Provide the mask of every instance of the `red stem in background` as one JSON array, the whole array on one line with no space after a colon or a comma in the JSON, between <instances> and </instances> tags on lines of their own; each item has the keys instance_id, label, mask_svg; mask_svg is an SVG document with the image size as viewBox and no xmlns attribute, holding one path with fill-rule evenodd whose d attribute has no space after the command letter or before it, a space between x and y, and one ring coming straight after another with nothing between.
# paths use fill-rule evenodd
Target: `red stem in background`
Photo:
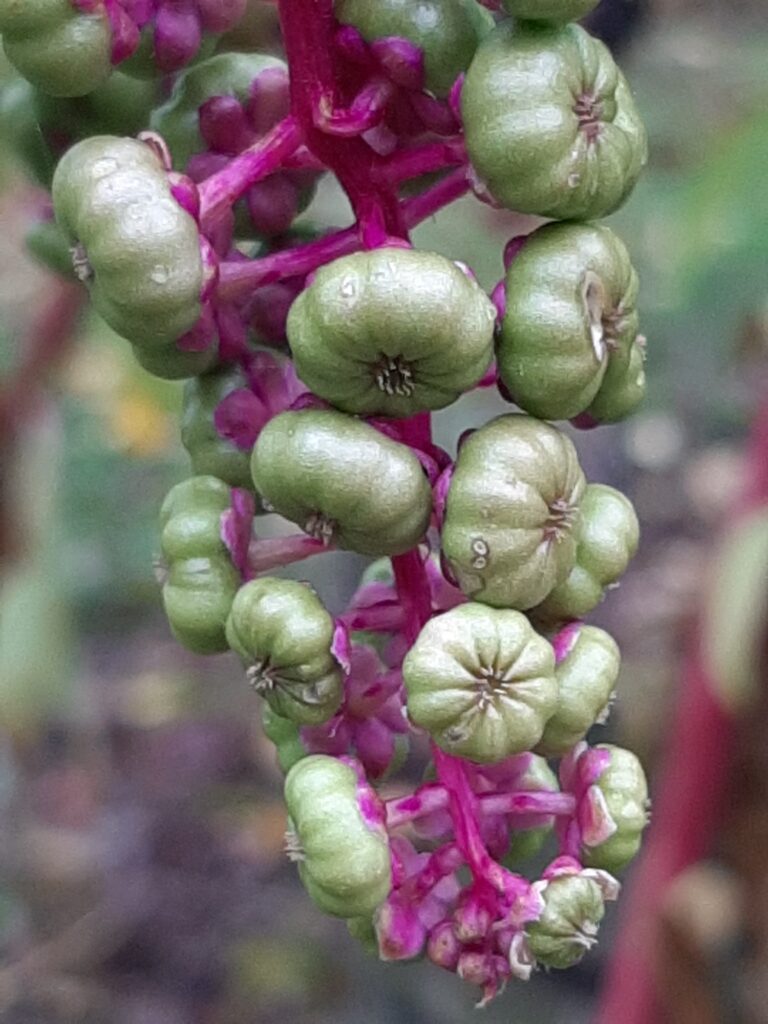
<instances>
[{"instance_id":1,"label":"red stem in background","mask_svg":"<svg viewBox=\"0 0 768 1024\"><path fill-rule=\"evenodd\" d=\"M680 681L680 690L667 738L653 806L653 824L646 839L622 908L622 926L609 964L595 1024L656 1024L661 1018L656 980L656 953L660 946L659 922L669 885L680 872L709 853L721 819L728 790L739 721L717 698L718 686L705 662L699 626L690 639ZM732 519L768 503L768 402L763 403L755 418L748 447L746 489Z\"/></svg>"}]
</instances>

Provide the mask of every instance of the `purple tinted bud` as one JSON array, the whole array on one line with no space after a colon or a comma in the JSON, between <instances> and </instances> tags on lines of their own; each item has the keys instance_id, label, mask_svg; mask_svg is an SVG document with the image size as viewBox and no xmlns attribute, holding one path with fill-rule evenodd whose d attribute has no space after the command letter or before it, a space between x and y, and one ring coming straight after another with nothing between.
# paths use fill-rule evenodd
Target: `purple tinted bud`
<instances>
[{"instance_id":1,"label":"purple tinted bud","mask_svg":"<svg viewBox=\"0 0 768 1024\"><path fill-rule=\"evenodd\" d=\"M177 347L183 351L202 351L210 347L216 336L216 322L210 303L204 303L201 315L196 325L176 341Z\"/></svg>"},{"instance_id":2,"label":"purple tinted bud","mask_svg":"<svg viewBox=\"0 0 768 1024\"><path fill-rule=\"evenodd\" d=\"M288 71L280 66L263 70L252 82L250 90L250 97L246 107L249 122L253 130L260 135L265 133L290 112L290 91Z\"/></svg>"},{"instance_id":3,"label":"purple tinted bud","mask_svg":"<svg viewBox=\"0 0 768 1024\"><path fill-rule=\"evenodd\" d=\"M457 78L452 86L448 96L448 104L451 111L458 124L462 125L461 108L461 95L466 75L462 72Z\"/></svg>"},{"instance_id":4,"label":"purple tinted bud","mask_svg":"<svg viewBox=\"0 0 768 1024\"><path fill-rule=\"evenodd\" d=\"M300 731L302 743L309 753L322 753L334 756L339 756L348 753L352 744L351 731L349 727L338 715L329 721L318 726L304 726Z\"/></svg>"},{"instance_id":5,"label":"purple tinted bud","mask_svg":"<svg viewBox=\"0 0 768 1024\"><path fill-rule=\"evenodd\" d=\"M168 178L172 194L181 207L196 220L199 214L200 204L199 192L195 183L186 175L175 172L169 172ZM205 269L217 266L218 262L207 244L204 248L201 243L201 252L203 256ZM204 299L209 297L204 290L200 296ZM213 254L213 261L209 260Z\"/></svg>"},{"instance_id":6,"label":"purple tinted bud","mask_svg":"<svg viewBox=\"0 0 768 1024\"><path fill-rule=\"evenodd\" d=\"M383 37L373 41L370 47L371 52L389 78L397 85L407 89L420 90L424 88L424 56L422 50L405 37Z\"/></svg>"},{"instance_id":7,"label":"purple tinted bud","mask_svg":"<svg viewBox=\"0 0 768 1024\"><path fill-rule=\"evenodd\" d=\"M351 643L348 629L342 622L336 621L331 647L331 652L336 660L342 668L345 674L348 675L351 667Z\"/></svg>"},{"instance_id":8,"label":"purple tinted bud","mask_svg":"<svg viewBox=\"0 0 768 1024\"><path fill-rule=\"evenodd\" d=\"M506 301L505 280L501 279L497 284L492 291L490 297L495 306L497 313L497 319L500 323L504 317L506 309Z\"/></svg>"},{"instance_id":9,"label":"purple tinted bud","mask_svg":"<svg viewBox=\"0 0 768 1024\"><path fill-rule=\"evenodd\" d=\"M354 744L357 755L365 766L368 773L372 778L378 778L386 772L392 760L394 753L394 738L391 731L375 717L358 723L355 729L354 738Z\"/></svg>"},{"instance_id":10,"label":"purple tinted bud","mask_svg":"<svg viewBox=\"0 0 768 1024\"><path fill-rule=\"evenodd\" d=\"M282 234L289 230L298 212L299 198L299 190L289 175L282 173L275 173L250 188L246 196L249 214L255 229L261 234L269 237Z\"/></svg>"},{"instance_id":11,"label":"purple tinted bud","mask_svg":"<svg viewBox=\"0 0 768 1024\"><path fill-rule=\"evenodd\" d=\"M570 423L578 429L585 430L591 430L601 425L599 420L595 419L591 414L585 411L570 419Z\"/></svg>"},{"instance_id":12,"label":"purple tinted bud","mask_svg":"<svg viewBox=\"0 0 768 1024\"><path fill-rule=\"evenodd\" d=\"M430 931L427 943L427 957L436 965L450 971L456 971L462 950L461 942L456 936L452 922L446 920L435 925Z\"/></svg>"},{"instance_id":13,"label":"purple tinted bud","mask_svg":"<svg viewBox=\"0 0 768 1024\"><path fill-rule=\"evenodd\" d=\"M493 957L489 954L479 951L468 950L461 953L457 966L457 973L464 981L482 987L492 983L496 980L496 969Z\"/></svg>"},{"instance_id":14,"label":"purple tinted bud","mask_svg":"<svg viewBox=\"0 0 768 1024\"><path fill-rule=\"evenodd\" d=\"M272 345L286 345L286 325L289 309L298 294L303 290L304 282L300 277L286 280L262 286L257 289L247 307L246 315L259 340Z\"/></svg>"},{"instance_id":15,"label":"purple tinted bud","mask_svg":"<svg viewBox=\"0 0 768 1024\"><path fill-rule=\"evenodd\" d=\"M105 0L104 6L110 23L111 35L111 50L110 57L112 65L117 65L130 56L138 47L140 40L140 30L136 22L125 9L123 5L116 0Z\"/></svg>"},{"instance_id":16,"label":"purple tinted bud","mask_svg":"<svg viewBox=\"0 0 768 1024\"><path fill-rule=\"evenodd\" d=\"M202 37L200 21L196 11L189 5L166 0L160 7L155 19L154 46L155 63L161 71L170 72L177 70L189 62L199 49Z\"/></svg>"},{"instance_id":17,"label":"purple tinted bud","mask_svg":"<svg viewBox=\"0 0 768 1024\"><path fill-rule=\"evenodd\" d=\"M578 622L572 622L559 631L550 641L555 652L556 664L562 662L572 650L576 643L582 627L582 623Z\"/></svg>"},{"instance_id":18,"label":"purple tinted bud","mask_svg":"<svg viewBox=\"0 0 768 1024\"><path fill-rule=\"evenodd\" d=\"M376 914L375 927L378 940L380 958L385 961L413 959L421 954L426 938L426 931L416 912L404 898L395 892L380 906Z\"/></svg>"},{"instance_id":19,"label":"purple tinted bud","mask_svg":"<svg viewBox=\"0 0 768 1024\"><path fill-rule=\"evenodd\" d=\"M204 103L199 109L198 117L201 135L209 148L219 152L233 155L238 153L249 145L250 137L246 117L240 102L233 96L215 96Z\"/></svg>"},{"instance_id":20,"label":"purple tinted bud","mask_svg":"<svg viewBox=\"0 0 768 1024\"><path fill-rule=\"evenodd\" d=\"M334 39L334 43L340 55L352 62L364 66L368 66L370 62L369 48L358 30L352 26L345 25L338 28Z\"/></svg>"},{"instance_id":21,"label":"purple tinted bud","mask_svg":"<svg viewBox=\"0 0 768 1024\"><path fill-rule=\"evenodd\" d=\"M247 0L196 0L196 4L200 22L204 30L211 33L223 33L234 27L242 18L246 10Z\"/></svg>"},{"instance_id":22,"label":"purple tinted bud","mask_svg":"<svg viewBox=\"0 0 768 1024\"><path fill-rule=\"evenodd\" d=\"M221 515L221 538L230 553L233 565L239 570L244 579L249 579L248 552L252 535L252 529L255 510L255 500L250 493L240 488L232 488L231 508Z\"/></svg>"},{"instance_id":23,"label":"purple tinted bud","mask_svg":"<svg viewBox=\"0 0 768 1024\"><path fill-rule=\"evenodd\" d=\"M447 136L457 134L460 126L447 102L441 101L424 93L416 92L409 95L411 106L424 127L435 134Z\"/></svg>"},{"instance_id":24,"label":"purple tinted bud","mask_svg":"<svg viewBox=\"0 0 768 1024\"><path fill-rule=\"evenodd\" d=\"M269 418L268 412L253 392L245 388L238 388L225 396L214 411L214 424L220 436L229 440L237 447L245 451L251 451L260 431Z\"/></svg>"},{"instance_id":25,"label":"purple tinted bud","mask_svg":"<svg viewBox=\"0 0 768 1024\"><path fill-rule=\"evenodd\" d=\"M528 239L528 235L523 235L513 236L506 244L503 253L503 261L504 267L508 270L513 261Z\"/></svg>"},{"instance_id":26,"label":"purple tinted bud","mask_svg":"<svg viewBox=\"0 0 768 1024\"><path fill-rule=\"evenodd\" d=\"M212 175L223 169L228 163L229 159L225 154L202 152L192 156L187 164L186 171L192 180L196 182L201 182Z\"/></svg>"},{"instance_id":27,"label":"purple tinted bud","mask_svg":"<svg viewBox=\"0 0 768 1024\"><path fill-rule=\"evenodd\" d=\"M490 929L494 916L490 911L485 900L481 899L474 891L464 893L454 913L454 930L457 937L462 943L470 944L479 942L485 938Z\"/></svg>"}]
</instances>

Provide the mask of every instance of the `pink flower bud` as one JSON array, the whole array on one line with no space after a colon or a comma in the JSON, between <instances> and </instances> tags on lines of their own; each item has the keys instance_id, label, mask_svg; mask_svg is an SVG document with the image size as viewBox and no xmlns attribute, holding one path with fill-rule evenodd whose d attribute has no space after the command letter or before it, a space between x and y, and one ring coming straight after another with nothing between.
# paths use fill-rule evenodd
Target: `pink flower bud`
<instances>
[{"instance_id":1,"label":"pink flower bud","mask_svg":"<svg viewBox=\"0 0 768 1024\"><path fill-rule=\"evenodd\" d=\"M450 971L456 970L462 950L462 944L456 936L452 921L441 921L432 928L429 934L427 945L427 956L436 965Z\"/></svg>"},{"instance_id":2,"label":"pink flower bud","mask_svg":"<svg viewBox=\"0 0 768 1024\"><path fill-rule=\"evenodd\" d=\"M159 9L155 19L154 42L154 50L155 62L160 70L167 72L175 71L187 64L198 51L202 40L201 25L196 11L190 6L165 1Z\"/></svg>"},{"instance_id":3,"label":"pink flower bud","mask_svg":"<svg viewBox=\"0 0 768 1024\"><path fill-rule=\"evenodd\" d=\"M490 929L494 916L489 909L486 902L478 897L476 893L470 891L463 894L454 913L454 931L460 942L468 944L479 942L485 938Z\"/></svg>"},{"instance_id":4,"label":"pink flower bud","mask_svg":"<svg viewBox=\"0 0 768 1024\"><path fill-rule=\"evenodd\" d=\"M394 892L378 909L374 922L379 946L380 958L388 961L413 959L421 954L426 938L426 931L416 912L398 893Z\"/></svg>"},{"instance_id":5,"label":"pink flower bud","mask_svg":"<svg viewBox=\"0 0 768 1024\"><path fill-rule=\"evenodd\" d=\"M392 36L377 39L371 43L370 50L382 69L395 84L407 89L420 90L424 84L424 56L422 50L409 40L401 37Z\"/></svg>"}]
</instances>

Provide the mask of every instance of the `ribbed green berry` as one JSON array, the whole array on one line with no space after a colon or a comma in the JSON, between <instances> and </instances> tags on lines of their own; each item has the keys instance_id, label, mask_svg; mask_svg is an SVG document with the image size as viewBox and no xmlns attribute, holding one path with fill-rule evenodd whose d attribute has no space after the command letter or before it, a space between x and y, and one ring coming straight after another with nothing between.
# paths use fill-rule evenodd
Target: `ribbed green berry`
<instances>
[{"instance_id":1,"label":"ribbed green berry","mask_svg":"<svg viewBox=\"0 0 768 1024\"><path fill-rule=\"evenodd\" d=\"M507 13L521 20L544 21L559 23L580 20L595 7L600 0L502 0L503 6Z\"/></svg>"},{"instance_id":2,"label":"ribbed green berry","mask_svg":"<svg viewBox=\"0 0 768 1024\"><path fill-rule=\"evenodd\" d=\"M226 650L228 645L225 633L225 624L240 583L240 575L233 565L228 551L221 538L221 515L231 507L231 491L227 485L212 476L192 477L175 486L166 497L160 510L161 549L167 572L163 588L163 603L173 633L183 645L198 653L210 654Z\"/></svg>"},{"instance_id":3,"label":"ribbed green berry","mask_svg":"<svg viewBox=\"0 0 768 1024\"><path fill-rule=\"evenodd\" d=\"M215 410L224 398L233 391L248 386L246 377L238 367L230 365L225 368L193 378L185 385L181 423L181 440L190 457L194 472L214 475L234 487L253 489L253 484L250 471L250 452L240 449L229 439L220 435L216 428L214 420Z\"/></svg>"},{"instance_id":4,"label":"ribbed green berry","mask_svg":"<svg viewBox=\"0 0 768 1024\"><path fill-rule=\"evenodd\" d=\"M620 667L620 652L617 644L607 632L596 627L583 625L578 628L578 634L570 651L557 665L558 699L556 709L546 726L542 737L536 747L537 752L549 757L563 756L579 742L607 710L617 680Z\"/></svg>"},{"instance_id":5,"label":"ribbed green berry","mask_svg":"<svg viewBox=\"0 0 768 1024\"><path fill-rule=\"evenodd\" d=\"M441 255L409 249L384 247L343 257L319 269L312 283L292 304L286 330L299 377L316 394L348 413L402 417L447 406L480 381L493 357L494 307L481 288L454 263Z\"/></svg>"},{"instance_id":6,"label":"ribbed green berry","mask_svg":"<svg viewBox=\"0 0 768 1024\"><path fill-rule=\"evenodd\" d=\"M609 419L611 395L620 389L627 375L638 376L631 357L636 346L643 353L643 339L639 339L636 305L638 280L623 242L611 231L602 225L549 224L532 233L511 264L506 278L506 309L497 351L499 372L517 405L536 417L564 420L598 408L603 414L598 419ZM641 359L642 385L633 390L638 402L645 391ZM632 411L621 402L622 415Z\"/></svg>"},{"instance_id":7,"label":"ribbed green berry","mask_svg":"<svg viewBox=\"0 0 768 1024\"><path fill-rule=\"evenodd\" d=\"M513 828L508 849L503 859L502 863L511 870L517 870L518 866L536 855L552 833L552 822L532 828L515 830L516 816L510 819ZM531 754L526 771L515 779L515 788L520 791L559 792L558 779L543 757Z\"/></svg>"},{"instance_id":8,"label":"ribbed green berry","mask_svg":"<svg viewBox=\"0 0 768 1024\"><path fill-rule=\"evenodd\" d=\"M226 635L230 646L245 662L249 680L255 691L265 698L276 714L300 724L318 724L330 718L340 706L343 691L341 671L331 652L334 629L333 619L311 588L297 581L268 577L261 577L245 584L236 594L226 626Z\"/></svg>"},{"instance_id":9,"label":"ribbed green berry","mask_svg":"<svg viewBox=\"0 0 768 1024\"><path fill-rule=\"evenodd\" d=\"M111 28L103 4L88 12L81 10L70 0L0 0L0 32L7 57L22 75L39 88L55 96L80 96L90 92L106 79L112 71L111 56Z\"/></svg>"},{"instance_id":10,"label":"ribbed green berry","mask_svg":"<svg viewBox=\"0 0 768 1024\"><path fill-rule=\"evenodd\" d=\"M301 759L309 755L301 740L300 726L294 722L277 714L266 701L263 706L262 717L262 723L265 734L275 746L278 764L282 772L285 774Z\"/></svg>"},{"instance_id":11,"label":"ribbed green berry","mask_svg":"<svg viewBox=\"0 0 768 1024\"><path fill-rule=\"evenodd\" d=\"M368 801L374 794L367 785L361 784L354 769L336 758L324 755L312 755L298 762L289 772L285 784L285 798L289 816L289 853L297 862L301 878L311 898L326 913L345 918L370 917L387 896L391 886L391 862L386 832L381 824L362 812L360 797Z\"/></svg>"},{"instance_id":12,"label":"ribbed green berry","mask_svg":"<svg viewBox=\"0 0 768 1024\"><path fill-rule=\"evenodd\" d=\"M196 222L173 198L165 171L153 149L138 140L98 135L75 144L63 157L54 174L52 193L57 221L76 248L77 270L89 287L94 306L116 332L144 348L168 346L193 327L200 315L200 293L204 274Z\"/></svg>"},{"instance_id":13,"label":"ribbed green berry","mask_svg":"<svg viewBox=\"0 0 768 1024\"><path fill-rule=\"evenodd\" d=\"M468 153L475 171L496 201L509 209L559 219L587 220L602 217L618 208L629 195L648 156L645 130L626 82L606 46L575 24L557 27L539 23L504 21L481 43L469 69L462 92L462 109Z\"/></svg>"},{"instance_id":14,"label":"ribbed green berry","mask_svg":"<svg viewBox=\"0 0 768 1024\"><path fill-rule=\"evenodd\" d=\"M163 137L172 154L174 167L184 170L191 156L207 149L199 128L199 108L213 97L230 96L243 103L248 100L253 80L266 68L285 68L285 63L275 56L260 53L250 54L221 53L191 67L179 74L170 95L164 104L156 108L151 117L151 127Z\"/></svg>"},{"instance_id":15,"label":"ribbed green berry","mask_svg":"<svg viewBox=\"0 0 768 1024\"><path fill-rule=\"evenodd\" d=\"M610 751L611 758L608 766L595 784L602 794L608 811L617 829L606 840L598 845L583 848L582 854L585 865L615 873L621 871L636 855L641 845L643 832L648 823L648 811L649 801L646 777L639 759L631 751L608 744L601 744L594 749Z\"/></svg>"},{"instance_id":16,"label":"ribbed green berry","mask_svg":"<svg viewBox=\"0 0 768 1024\"><path fill-rule=\"evenodd\" d=\"M50 220L45 220L34 223L25 235L25 243L28 250L37 260L49 269L65 277L74 279L74 274L69 246L66 238L61 230L55 222Z\"/></svg>"},{"instance_id":17,"label":"ribbed green berry","mask_svg":"<svg viewBox=\"0 0 768 1024\"><path fill-rule=\"evenodd\" d=\"M604 902L602 893L597 883L584 875L572 874L557 876L549 881L543 890L544 909L539 919L526 925L529 948L539 963L544 966L559 969L569 968L578 963L595 943L599 925L604 915Z\"/></svg>"},{"instance_id":18,"label":"ribbed green berry","mask_svg":"<svg viewBox=\"0 0 768 1024\"><path fill-rule=\"evenodd\" d=\"M133 353L136 360L143 369L154 376L166 380L182 380L209 372L219 361L215 345L203 350L183 350L172 344L156 347L145 347L139 344L133 344Z\"/></svg>"},{"instance_id":19,"label":"ribbed green berry","mask_svg":"<svg viewBox=\"0 0 768 1024\"><path fill-rule=\"evenodd\" d=\"M470 436L461 447L447 497L442 534L442 548L449 567L462 591L473 599L497 606L524 610L540 603L553 588L566 579L576 560L576 532L585 482L574 447L567 436L548 424L524 415L510 414L496 418Z\"/></svg>"},{"instance_id":20,"label":"ribbed green berry","mask_svg":"<svg viewBox=\"0 0 768 1024\"><path fill-rule=\"evenodd\" d=\"M474 0L419 0L418 4L409 0L336 0L335 9L338 20L343 24L354 26L368 43L386 37L399 37L407 39L423 51L426 88L438 96L446 96L458 75L468 67L479 42L493 27L493 20L489 12L480 7Z\"/></svg>"},{"instance_id":21,"label":"ribbed green berry","mask_svg":"<svg viewBox=\"0 0 768 1024\"><path fill-rule=\"evenodd\" d=\"M428 621L403 662L403 677L407 692L408 717L414 724L426 730L438 745L447 752L481 763L494 763L531 748L538 741L558 699L554 669L554 653L549 643L533 631L526 617L518 612L491 608L470 601Z\"/></svg>"},{"instance_id":22,"label":"ribbed green berry","mask_svg":"<svg viewBox=\"0 0 768 1024\"><path fill-rule=\"evenodd\" d=\"M338 412L322 410L302 410L283 413L272 419L261 432L252 454L252 474L257 491L274 510L299 525L307 533L350 550L369 555L399 554L415 546L426 532L431 510L431 490L420 464L409 448L393 441L365 423Z\"/></svg>"},{"instance_id":23,"label":"ribbed green berry","mask_svg":"<svg viewBox=\"0 0 768 1024\"><path fill-rule=\"evenodd\" d=\"M550 592L547 598L531 612L532 618L537 624L546 625L583 617L597 606L603 598L606 588L616 584L625 571L639 544L639 526L636 514L630 500L619 491L606 485L588 484L581 503L581 519L577 532L576 562L568 577Z\"/></svg>"}]
</instances>

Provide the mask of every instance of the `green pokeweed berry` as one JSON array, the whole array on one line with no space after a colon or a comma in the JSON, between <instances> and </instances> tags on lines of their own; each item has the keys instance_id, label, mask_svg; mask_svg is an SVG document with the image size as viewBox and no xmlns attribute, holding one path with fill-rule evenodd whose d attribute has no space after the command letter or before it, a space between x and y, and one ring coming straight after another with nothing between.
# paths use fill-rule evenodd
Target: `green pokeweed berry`
<instances>
[{"instance_id":1,"label":"green pokeweed berry","mask_svg":"<svg viewBox=\"0 0 768 1024\"><path fill-rule=\"evenodd\" d=\"M236 98L241 104L248 100L252 83L261 72L269 68L285 68L285 63L275 56L260 53L252 54L221 53L191 67L179 75L167 100L153 112L150 123L153 130L161 134L170 149L175 167L184 170L191 156L206 150L207 146L200 132L199 121L199 108L213 97L226 96Z\"/></svg>"},{"instance_id":2,"label":"green pokeweed berry","mask_svg":"<svg viewBox=\"0 0 768 1024\"><path fill-rule=\"evenodd\" d=\"M338 20L343 24L354 26L368 42L387 37L399 37L407 39L424 52L425 87L437 96L446 96L459 74L468 67L479 42L492 28L494 23L491 15L473 0L421 0L417 3L400 0L336 0L335 9Z\"/></svg>"},{"instance_id":3,"label":"green pokeweed berry","mask_svg":"<svg viewBox=\"0 0 768 1024\"><path fill-rule=\"evenodd\" d=\"M531 748L540 738L546 723L556 706L558 696L552 645L535 633L525 616L515 611L491 608L470 601L428 621L402 663L409 719L426 730L444 751L482 763L493 763Z\"/></svg>"},{"instance_id":4,"label":"green pokeweed berry","mask_svg":"<svg viewBox=\"0 0 768 1024\"><path fill-rule=\"evenodd\" d=\"M600 603L607 588L615 585L625 571L639 544L639 525L633 506L627 497L614 488L600 484L588 484L581 503L581 519L577 533L576 561L568 577L550 592L545 600L532 611L532 617L537 624L546 625L577 618L582 618Z\"/></svg>"},{"instance_id":5,"label":"green pokeweed berry","mask_svg":"<svg viewBox=\"0 0 768 1024\"><path fill-rule=\"evenodd\" d=\"M184 481L173 488L164 501L160 511L161 549L167 572L163 588L163 601L172 632L183 645L198 653L211 654L229 649L224 628L241 579L221 538L221 517L231 506L231 490L221 481L211 476L198 476Z\"/></svg>"},{"instance_id":6,"label":"green pokeweed berry","mask_svg":"<svg viewBox=\"0 0 768 1024\"><path fill-rule=\"evenodd\" d=\"M97 135L76 144L63 157L54 174L52 193L57 220L75 247L75 268L89 287L94 306L115 331L143 348L166 346L191 329L201 315L200 294L203 278L203 268L196 222L173 198L164 168L152 148L134 139Z\"/></svg>"},{"instance_id":7,"label":"green pokeweed berry","mask_svg":"<svg viewBox=\"0 0 768 1024\"><path fill-rule=\"evenodd\" d=\"M503 6L507 13L520 20L541 21L560 23L579 20L591 11L600 0L502 0Z\"/></svg>"},{"instance_id":8,"label":"green pokeweed berry","mask_svg":"<svg viewBox=\"0 0 768 1024\"><path fill-rule=\"evenodd\" d=\"M577 964L595 943L599 925L604 915L604 897L596 881L579 874L557 875L545 884L541 894L544 901L544 908L539 919L526 925L526 930L529 948L539 963L545 966L558 969L568 968Z\"/></svg>"},{"instance_id":9,"label":"green pokeweed berry","mask_svg":"<svg viewBox=\"0 0 768 1024\"><path fill-rule=\"evenodd\" d=\"M393 441L365 423L335 411L305 410L280 413L262 429L252 454L252 475L258 492L274 510L294 522L312 536L364 555L403 554L418 543L427 529L431 510L431 490L420 463L410 449Z\"/></svg>"},{"instance_id":10,"label":"green pokeweed berry","mask_svg":"<svg viewBox=\"0 0 768 1024\"><path fill-rule=\"evenodd\" d=\"M0 94L0 132L6 146L22 164L26 173L39 184L48 189L54 173L56 161L41 131L35 111L35 88L24 79L15 79L3 84Z\"/></svg>"},{"instance_id":11,"label":"green pokeweed berry","mask_svg":"<svg viewBox=\"0 0 768 1024\"><path fill-rule=\"evenodd\" d=\"M366 916L362 916L348 919L346 923L350 935L358 941L367 954L378 958L379 954L379 945L373 918Z\"/></svg>"},{"instance_id":12,"label":"green pokeweed berry","mask_svg":"<svg viewBox=\"0 0 768 1024\"><path fill-rule=\"evenodd\" d=\"M617 644L607 632L595 626L579 626L572 648L557 665L558 698L556 710L547 723L542 737L536 747L536 751L550 757L564 755L579 742L607 710L618 676L620 665L620 652Z\"/></svg>"},{"instance_id":13,"label":"green pokeweed berry","mask_svg":"<svg viewBox=\"0 0 768 1024\"><path fill-rule=\"evenodd\" d=\"M514 871L518 865L534 857L540 850L547 839L552 833L553 818L548 823L531 828L517 830L512 832L508 849L503 859L502 864ZM559 787L557 777L544 758L530 753L528 767L515 781L515 789L523 791L559 792ZM515 818L510 820L514 828Z\"/></svg>"},{"instance_id":14,"label":"green pokeweed berry","mask_svg":"<svg viewBox=\"0 0 768 1024\"><path fill-rule=\"evenodd\" d=\"M574 23L560 28L538 23L503 21L480 45L468 72L462 93L462 109L467 147L474 170L496 200L509 209L559 219L585 220L602 217L619 207L630 193L647 159L646 133L625 79L605 46Z\"/></svg>"},{"instance_id":15,"label":"green pokeweed berry","mask_svg":"<svg viewBox=\"0 0 768 1024\"><path fill-rule=\"evenodd\" d=\"M403 417L447 406L482 379L493 357L494 307L480 287L452 261L435 253L387 247L345 256L319 269L311 285L292 304L286 329L298 375L309 388L345 412Z\"/></svg>"},{"instance_id":16,"label":"green pokeweed berry","mask_svg":"<svg viewBox=\"0 0 768 1024\"><path fill-rule=\"evenodd\" d=\"M275 746L278 764L282 772L285 774L301 759L309 755L301 740L300 726L294 722L277 714L266 701L263 706L262 717L262 723L265 734Z\"/></svg>"},{"instance_id":17,"label":"green pokeweed berry","mask_svg":"<svg viewBox=\"0 0 768 1024\"><path fill-rule=\"evenodd\" d=\"M0 29L7 58L25 78L44 91L56 96L79 96L90 92L108 77L112 70L111 57L111 28L103 5L95 5L93 11L83 11L70 0L0 0Z\"/></svg>"},{"instance_id":18,"label":"green pokeweed berry","mask_svg":"<svg viewBox=\"0 0 768 1024\"><path fill-rule=\"evenodd\" d=\"M609 229L599 225L549 224L532 233L510 266L506 281L506 308L498 349L499 373L518 405L536 417L564 420L585 412L592 414L595 400L602 412L610 411L610 393L619 390L628 374L638 376L631 357L635 347L643 354L643 340L638 338L637 296L638 280L623 242ZM634 393L636 402L642 398L645 378L640 360L643 383ZM622 402L622 415L632 411Z\"/></svg>"},{"instance_id":19,"label":"green pokeweed berry","mask_svg":"<svg viewBox=\"0 0 768 1024\"><path fill-rule=\"evenodd\" d=\"M172 344L160 347L146 348L136 343L133 347L134 356L143 369L154 376L167 380L180 380L206 373L216 365L218 360L217 350L215 346L202 350L183 350Z\"/></svg>"},{"instance_id":20,"label":"green pokeweed berry","mask_svg":"<svg viewBox=\"0 0 768 1024\"><path fill-rule=\"evenodd\" d=\"M250 452L237 447L231 440L220 435L215 426L214 417L216 408L227 395L234 391L248 386L246 377L239 368L232 365L194 378L187 382L184 389L181 423L181 440L190 457L194 472L214 475L232 486L252 490L253 486L250 470Z\"/></svg>"},{"instance_id":21,"label":"green pokeweed berry","mask_svg":"<svg viewBox=\"0 0 768 1024\"><path fill-rule=\"evenodd\" d=\"M290 856L297 861L301 879L311 898L326 913L345 918L370 917L387 896L391 886L391 865L388 841L384 827L370 809L377 799L368 785L360 782L354 768L336 758L324 755L311 755L298 762L289 772L285 784L285 797L289 818L288 848Z\"/></svg>"},{"instance_id":22,"label":"green pokeweed berry","mask_svg":"<svg viewBox=\"0 0 768 1024\"><path fill-rule=\"evenodd\" d=\"M447 497L442 532L442 548L450 569L462 591L475 600L498 606L524 610L539 604L554 587L565 579L576 561L576 533L585 481L572 441L554 427L527 416L512 414L500 416L472 434L460 449Z\"/></svg>"},{"instance_id":23,"label":"green pokeweed berry","mask_svg":"<svg viewBox=\"0 0 768 1024\"><path fill-rule=\"evenodd\" d=\"M333 619L312 589L301 582L269 577L260 577L243 585L234 599L226 626L228 644L247 664L247 676L255 691L265 698L276 714L300 724L318 724L333 716L341 703L343 688L341 671L331 652L334 630Z\"/></svg>"},{"instance_id":24,"label":"green pokeweed berry","mask_svg":"<svg viewBox=\"0 0 768 1024\"><path fill-rule=\"evenodd\" d=\"M603 842L592 847L585 846L582 851L584 863L589 866L615 873L623 869L634 857L640 848L643 832L648 822L648 808L649 802L647 782L640 760L631 751L608 744L601 744L594 749L610 751L611 761L595 784L602 796L610 816L617 829Z\"/></svg>"}]
</instances>

